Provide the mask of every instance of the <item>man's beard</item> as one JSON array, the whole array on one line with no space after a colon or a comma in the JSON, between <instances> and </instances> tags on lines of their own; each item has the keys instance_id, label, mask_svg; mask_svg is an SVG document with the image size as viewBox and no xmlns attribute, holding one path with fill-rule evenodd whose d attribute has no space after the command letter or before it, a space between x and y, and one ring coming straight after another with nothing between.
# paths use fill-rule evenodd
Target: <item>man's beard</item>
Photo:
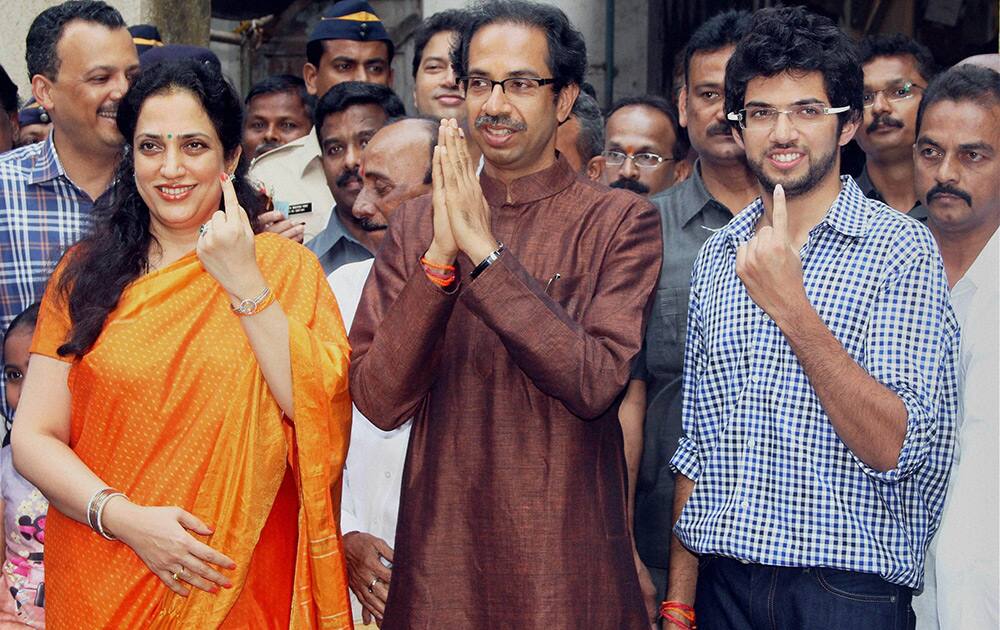
<instances>
[{"instance_id":1,"label":"man's beard","mask_svg":"<svg viewBox=\"0 0 1000 630\"><path fill-rule=\"evenodd\" d=\"M799 179L786 182L775 181L768 177L764 169L764 159L758 160L747 158L748 166L765 190L769 193L773 193L776 185L781 184L787 197L797 196L808 192L815 188L830 172L834 166L839 148L835 145L831 151L815 160L809 160L809 167L806 173Z\"/></svg>"},{"instance_id":2,"label":"man's beard","mask_svg":"<svg viewBox=\"0 0 1000 630\"><path fill-rule=\"evenodd\" d=\"M641 195L647 195L650 191L649 187L638 180L636 180L625 178L620 178L608 185L612 188L616 188L628 190Z\"/></svg>"}]
</instances>

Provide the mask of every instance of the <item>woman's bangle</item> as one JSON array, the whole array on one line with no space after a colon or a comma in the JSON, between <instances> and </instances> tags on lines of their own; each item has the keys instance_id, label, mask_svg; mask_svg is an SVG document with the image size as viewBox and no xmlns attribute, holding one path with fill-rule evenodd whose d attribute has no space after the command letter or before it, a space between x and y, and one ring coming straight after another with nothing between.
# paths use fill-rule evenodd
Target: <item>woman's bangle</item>
<instances>
[{"instance_id":1,"label":"woman's bangle","mask_svg":"<svg viewBox=\"0 0 1000 630\"><path fill-rule=\"evenodd\" d=\"M117 540L114 536L108 533L104 528L102 519L104 510L107 504L112 498L120 496L127 500L129 498L123 493L110 487L106 487L96 492L92 497L89 503L87 512L88 522L92 529L108 540Z\"/></svg>"},{"instance_id":2,"label":"woman's bangle","mask_svg":"<svg viewBox=\"0 0 1000 630\"><path fill-rule=\"evenodd\" d=\"M97 522L96 518L97 514L97 507L100 501L102 501L105 495L116 491L112 488L108 487L103 487L94 492L87 504L86 513L88 525L95 531L97 531Z\"/></svg>"}]
</instances>

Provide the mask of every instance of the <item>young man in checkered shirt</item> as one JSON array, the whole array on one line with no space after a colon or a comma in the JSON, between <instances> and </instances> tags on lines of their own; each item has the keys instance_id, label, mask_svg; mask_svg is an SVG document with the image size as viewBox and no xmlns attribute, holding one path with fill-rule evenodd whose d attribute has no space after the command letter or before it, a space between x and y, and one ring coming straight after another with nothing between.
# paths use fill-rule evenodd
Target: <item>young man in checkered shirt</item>
<instances>
[{"instance_id":1,"label":"young man in checkered shirt","mask_svg":"<svg viewBox=\"0 0 1000 630\"><path fill-rule=\"evenodd\" d=\"M863 195L852 179L839 176L839 150L856 132L862 108L862 76L856 46L831 22L799 8L762 9L726 67L726 105L736 138L764 193L705 243L693 270L684 374L684 435L670 465L677 471L675 538L665 612L687 624L677 612L694 603L701 628L912 628L911 592L921 585L926 546L940 518L953 446L957 398L955 368L958 330L949 302L945 272L931 233L915 220Z\"/></svg>"}]
</instances>

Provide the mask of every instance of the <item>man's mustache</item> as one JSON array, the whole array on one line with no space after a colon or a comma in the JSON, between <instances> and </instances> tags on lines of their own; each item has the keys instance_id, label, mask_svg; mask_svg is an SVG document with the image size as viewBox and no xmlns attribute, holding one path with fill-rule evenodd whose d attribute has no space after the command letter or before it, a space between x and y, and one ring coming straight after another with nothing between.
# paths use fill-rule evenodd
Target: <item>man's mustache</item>
<instances>
[{"instance_id":1,"label":"man's mustache","mask_svg":"<svg viewBox=\"0 0 1000 630\"><path fill-rule=\"evenodd\" d=\"M495 116L482 114L475 119L475 127L480 128L487 126L492 126L505 127L515 131L526 131L527 125L523 122L517 121L507 116Z\"/></svg>"},{"instance_id":2,"label":"man's mustache","mask_svg":"<svg viewBox=\"0 0 1000 630\"><path fill-rule=\"evenodd\" d=\"M269 151L282 145L277 142L268 142L260 144L256 149L253 157L259 156Z\"/></svg>"},{"instance_id":3,"label":"man's mustache","mask_svg":"<svg viewBox=\"0 0 1000 630\"><path fill-rule=\"evenodd\" d=\"M335 185L339 188L343 188L352 181L356 181L361 184L358 167L350 170L348 170L342 173L335 182Z\"/></svg>"},{"instance_id":4,"label":"man's mustache","mask_svg":"<svg viewBox=\"0 0 1000 630\"><path fill-rule=\"evenodd\" d=\"M904 123L897 119L893 118L888 114L876 114L872 122L867 128L867 133L871 133L881 126L889 127L904 128Z\"/></svg>"},{"instance_id":5,"label":"man's mustache","mask_svg":"<svg viewBox=\"0 0 1000 630\"><path fill-rule=\"evenodd\" d=\"M608 185L612 188L616 188L628 190L643 195L648 194L650 191L649 187L637 180L625 178L620 178Z\"/></svg>"},{"instance_id":6,"label":"man's mustache","mask_svg":"<svg viewBox=\"0 0 1000 630\"><path fill-rule=\"evenodd\" d=\"M709 126L706 133L710 136L719 136L717 135L731 136L731 129L730 125L723 123L716 122Z\"/></svg>"},{"instance_id":7,"label":"man's mustache","mask_svg":"<svg viewBox=\"0 0 1000 630\"><path fill-rule=\"evenodd\" d=\"M967 192L949 185L935 184L927 193L926 198L928 205L935 198L944 195L951 195L959 198L966 202L971 208L972 204L971 195Z\"/></svg>"}]
</instances>

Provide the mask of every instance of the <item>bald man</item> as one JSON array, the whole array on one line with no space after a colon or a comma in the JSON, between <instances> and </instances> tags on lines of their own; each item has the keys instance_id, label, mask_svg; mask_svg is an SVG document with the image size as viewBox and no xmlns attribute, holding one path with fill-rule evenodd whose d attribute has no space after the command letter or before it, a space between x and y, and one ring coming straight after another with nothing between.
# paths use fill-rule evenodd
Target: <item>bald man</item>
<instances>
[{"instance_id":1,"label":"bald man","mask_svg":"<svg viewBox=\"0 0 1000 630\"><path fill-rule=\"evenodd\" d=\"M381 619L392 573L389 564L392 560L403 465L408 444L411 421L389 432L380 431L354 407L353 412L351 443L345 467L341 519L355 627L360 629L375 628L374 619ZM402 118L388 123L372 136L363 152L361 169L363 186L353 206L353 213L380 245L393 212L405 201L431 192L431 159L438 135L438 121L421 118ZM363 288L374 258L339 267L327 277L336 295L346 328L350 328ZM370 585L372 575L378 576L378 581Z\"/></svg>"}]
</instances>

